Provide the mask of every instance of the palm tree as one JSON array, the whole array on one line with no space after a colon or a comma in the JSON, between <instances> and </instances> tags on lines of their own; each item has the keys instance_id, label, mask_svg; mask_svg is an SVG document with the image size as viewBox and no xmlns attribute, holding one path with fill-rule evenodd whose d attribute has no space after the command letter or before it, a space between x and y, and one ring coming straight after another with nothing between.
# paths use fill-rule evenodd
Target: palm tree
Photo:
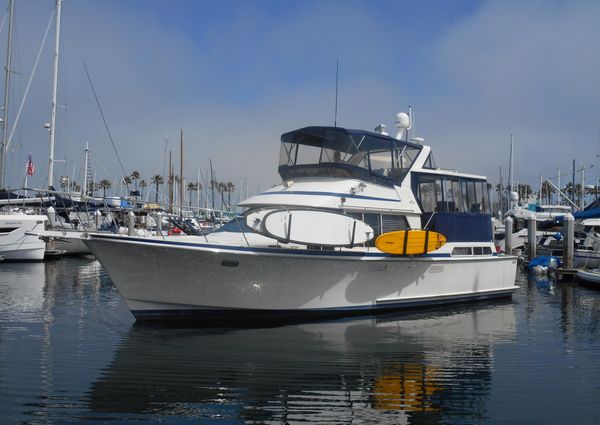
<instances>
[{"instance_id":1,"label":"palm tree","mask_svg":"<svg viewBox=\"0 0 600 425\"><path fill-rule=\"evenodd\" d=\"M228 194L228 209L231 210L231 193L235 190L235 186L232 182L228 182L226 185L227 190Z\"/></svg>"},{"instance_id":2,"label":"palm tree","mask_svg":"<svg viewBox=\"0 0 600 425\"><path fill-rule=\"evenodd\" d=\"M135 189L137 192L138 186L137 182L140 177L140 173L137 171L133 171L131 175L131 180L132 178L135 184Z\"/></svg>"},{"instance_id":3,"label":"palm tree","mask_svg":"<svg viewBox=\"0 0 600 425\"><path fill-rule=\"evenodd\" d=\"M544 181L541 186L541 189L540 200L544 199L545 196L546 200L546 203L549 204L551 203L551 197L554 192L555 194L555 190L554 188L548 181Z\"/></svg>"},{"instance_id":4,"label":"palm tree","mask_svg":"<svg viewBox=\"0 0 600 425\"><path fill-rule=\"evenodd\" d=\"M218 182L216 188L218 192L221 196L221 211L223 210L224 202L224 195L223 195L227 188L226 184L221 182Z\"/></svg>"},{"instance_id":5,"label":"palm tree","mask_svg":"<svg viewBox=\"0 0 600 425\"><path fill-rule=\"evenodd\" d=\"M147 186L147 184L145 180L143 179L141 179L139 185L142 190L141 195L142 200L144 196L144 188L148 187Z\"/></svg>"},{"instance_id":6,"label":"palm tree","mask_svg":"<svg viewBox=\"0 0 600 425\"><path fill-rule=\"evenodd\" d=\"M198 190L198 186L196 183L190 182L189 184L188 182L187 188L189 195L188 194L189 201L189 205L191 208L192 204L192 191L196 191Z\"/></svg>"},{"instance_id":7,"label":"palm tree","mask_svg":"<svg viewBox=\"0 0 600 425\"><path fill-rule=\"evenodd\" d=\"M159 185L164 183L164 180L162 176L157 174L157 175L152 176L151 181L152 184L156 185L156 193L155 202L158 203Z\"/></svg>"},{"instance_id":8,"label":"palm tree","mask_svg":"<svg viewBox=\"0 0 600 425\"><path fill-rule=\"evenodd\" d=\"M112 182L106 179L103 179L97 183L97 187L103 190L103 196L105 199L106 195L106 190L112 187Z\"/></svg>"}]
</instances>

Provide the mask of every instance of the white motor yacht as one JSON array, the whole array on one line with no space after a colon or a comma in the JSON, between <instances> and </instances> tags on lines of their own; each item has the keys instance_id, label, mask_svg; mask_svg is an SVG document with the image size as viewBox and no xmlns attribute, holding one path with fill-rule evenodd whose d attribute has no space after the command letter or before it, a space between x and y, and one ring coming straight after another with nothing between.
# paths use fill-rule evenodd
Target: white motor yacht
<instances>
[{"instance_id":1,"label":"white motor yacht","mask_svg":"<svg viewBox=\"0 0 600 425\"><path fill-rule=\"evenodd\" d=\"M430 147L407 140L408 114L397 114L398 137L394 138L380 133L334 127L308 127L286 133L282 137L279 171L282 183L241 203L247 210L243 216L204 236L139 237L119 235L91 234L85 242L107 271L136 319L199 318L218 319L256 317L354 314L509 296L515 291L516 257L497 253L493 241L489 196L486 177L440 169L435 164ZM378 237L403 230L425 235L425 245L421 252L399 255L378 249ZM427 249L429 231L444 235L446 243L434 249Z\"/></svg>"}]
</instances>

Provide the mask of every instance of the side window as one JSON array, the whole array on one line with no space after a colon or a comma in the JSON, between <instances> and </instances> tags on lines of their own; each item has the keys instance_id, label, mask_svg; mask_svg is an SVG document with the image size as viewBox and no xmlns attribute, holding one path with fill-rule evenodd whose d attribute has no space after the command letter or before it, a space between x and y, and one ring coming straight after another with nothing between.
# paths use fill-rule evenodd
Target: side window
<instances>
[{"instance_id":1,"label":"side window","mask_svg":"<svg viewBox=\"0 0 600 425\"><path fill-rule=\"evenodd\" d=\"M424 181L419 183L419 198L424 212L434 212L436 207L436 201L437 197L436 192L436 185L434 181Z\"/></svg>"},{"instance_id":2,"label":"side window","mask_svg":"<svg viewBox=\"0 0 600 425\"><path fill-rule=\"evenodd\" d=\"M456 212L467 212L468 210L466 204L466 200L462 190L461 185L459 180L451 180L451 189L452 194L456 207Z\"/></svg>"},{"instance_id":3,"label":"side window","mask_svg":"<svg viewBox=\"0 0 600 425\"><path fill-rule=\"evenodd\" d=\"M435 169L436 168L432 153L430 153L427 158L424 164L423 168L431 169Z\"/></svg>"},{"instance_id":4,"label":"side window","mask_svg":"<svg viewBox=\"0 0 600 425\"><path fill-rule=\"evenodd\" d=\"M408 222L405 216L401 215L381 215L381 232L384 233L392 231L408 229L409 227Z\"/></svg>"},{"instance_id":5,"label":"side window","mask_svg":"<svg viewBox=\"0 0 600 425\"><path fill-rule=\"evenodd\" d=\"M482 212L487 214L491 213L491 205L489 195L489 188L487 182L482 182L483 195L482 206Z\"/></svg>"},{"instance_id":6,"label":"side window","mask_svg":"<svg viewBox=\"0 0 600 425\"><path fill-rule=\"evenodd\" d=\"M456 247L452 249L451 255L472 255L472 248L470 247Z\"/></svg>"},{"instance_id":7,"label":"side window","mask_svg":"<svg viewBox=\"0 0 600 425\"><path fill-rule=\"evenodd\" d=\"M387 150L378 152L372 151L369 154L370 167L372 172L378 174L388 177L391 173L392 167L392 152Z\"/></svg>"},{"instance_id":8,"label":"side window","mask_svg":"<svg viewBox=\"0 0 600 425\"><path fill-rule=\"evenodd\" d=\"M469 208L468 212L480 212L480 206L477 200L475 185L475 182L471 181L465 181L463 182L466 187L467 204Z\"/></svg>"},{"instance_id":9,"label":"side window","mask_svg":"<svg viewBox=\"0 0 600 425\"><path fill-rule=\"evenodd\" d=\"M441 179L436 179L435 181L436 193L436 211L438 212L442 212L446 211L443 200L443 191L442 184L443 180Z\"/></svg>"}]
</instances>

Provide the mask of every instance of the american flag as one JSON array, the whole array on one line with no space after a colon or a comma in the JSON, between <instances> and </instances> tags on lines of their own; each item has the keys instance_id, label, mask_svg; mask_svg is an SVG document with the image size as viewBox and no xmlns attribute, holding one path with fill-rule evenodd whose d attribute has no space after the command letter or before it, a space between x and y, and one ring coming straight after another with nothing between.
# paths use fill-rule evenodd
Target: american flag
<instances>
[{"instance_id":1,"label":"american flag","mask_svg":"<svg viewBox=\"0 0 600 425\"><path fill-rule=\"evenodd\" d=\"M28 159L26 165L26 174L30 176L33 176L35 171L35 167L32 161L31 154L29 154Z\"/></svg>"}]
</instances>

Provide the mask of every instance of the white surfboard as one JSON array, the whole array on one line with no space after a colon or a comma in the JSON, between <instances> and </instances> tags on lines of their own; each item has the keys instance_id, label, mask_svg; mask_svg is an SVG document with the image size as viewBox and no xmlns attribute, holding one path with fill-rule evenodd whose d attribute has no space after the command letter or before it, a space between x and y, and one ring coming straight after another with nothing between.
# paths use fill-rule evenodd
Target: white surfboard
<instances>
[{"instance_id":1,"label":"white surfboard","mask_svg":"<svg viewBox=\"0 0 600 425\"><path fill-rule=\"evenodd\" d=\"M260 231L266 235L283 242L290 242L309 245L332 246L350 246L364 243L373 238L374 233L372 227L362 221L346 215L333 212L314 210L276 210L267 212L261 220Z\"/></svg>"}]
</instances>

